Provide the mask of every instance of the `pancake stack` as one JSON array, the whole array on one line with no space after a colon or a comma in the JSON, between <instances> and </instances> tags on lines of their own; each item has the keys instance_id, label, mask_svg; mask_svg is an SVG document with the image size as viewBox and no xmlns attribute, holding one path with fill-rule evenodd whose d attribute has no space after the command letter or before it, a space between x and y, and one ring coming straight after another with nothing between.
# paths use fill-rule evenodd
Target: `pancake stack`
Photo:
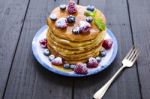
<instances>
[{"instance_id":1,"label":"pancake stack","mask_svg":"<svg viewBox=\"0 0 150 99\"><path fill-rule=\"evenodd\" d=\"M84 6L76 5L77 11L76 13L72 14L73 15L74 15L76 19L74 24L70 24L68 23L66 28L63 29L56 26L56 21L53 20L49 18L47 18L47 24L49 28L48 27L47 36L47 46L51 53L55 55L63 58L65 62L72 64L75 64L79 62L87 62L87 60L91 57L95 57L99 55L99 53L102 49L102 41L104 40L106 32L106 30L101 30L96 26L94 22L90 23L91 24L91 28L90 29L87 33L83 33L77 34L72 33L72 30L76 27L78 27L80 22L83 21L85 21L87 16L85 16L86 6ZM71 14L67 11L67 7L66 10L62 10L58 7L51 12L51 14L55 14L57 17L57 19L62 18L66 18ZM103 14L100 10L96 9L95 8L96 14L95 18L101 18L104 23L106 23L105 18Z\"/></svg>"}]
</instances>

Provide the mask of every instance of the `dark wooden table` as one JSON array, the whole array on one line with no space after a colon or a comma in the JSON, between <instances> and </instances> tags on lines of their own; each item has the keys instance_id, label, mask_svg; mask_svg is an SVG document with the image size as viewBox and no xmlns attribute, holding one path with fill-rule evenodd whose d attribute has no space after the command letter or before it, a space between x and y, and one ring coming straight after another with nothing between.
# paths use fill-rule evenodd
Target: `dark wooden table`
<instances>
[{"instance_id":1,"label":"dark wooden table","mask_svg":"<svg viewBox=\"0 0 150 99\"><path fill-rule=\"evenodd\" d=\"M39 28L46 24L45 20L49 15L53 8L57 6L62 3L67 3L69 0L0 0L0 99L65 99L92 99L93 94L103 85L107 82L110 78L118 69L121 65L121 61L131 47L134 45L140 49L141 53L134 67L130 69L126 69L118 79L112 85L104 97L104 99L150 99L150 51L149 53L150 45L150 0L83 0L75 1L79 4L84 5L92 4L103 11L107 19L107 26L114 32L119 44L119 48L117 56L115 60L108 69L96 75L84 78L69 78L60 76L52 73L46 70L37 62L33 56L31 48L31 43L33 38L35 34Z\"/></svg>"}]
</instances>

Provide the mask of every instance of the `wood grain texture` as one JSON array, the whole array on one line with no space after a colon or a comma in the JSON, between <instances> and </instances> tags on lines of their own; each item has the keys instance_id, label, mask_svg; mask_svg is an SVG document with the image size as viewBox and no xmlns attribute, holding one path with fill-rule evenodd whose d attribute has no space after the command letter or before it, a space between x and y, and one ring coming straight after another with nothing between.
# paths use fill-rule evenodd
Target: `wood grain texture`
<instances>
[{"instance_id":1,"label":"wood grain texture","mask_svg":"<svg viewBox=\"0 0 150 99\"><path fill-rule=\"evenodd\" d=\"M126 0L102 0L102 2L99 0L80 0L80 4L86 5L91 4L96 5L97 8L102 8L105 15L107 19L107 25L114 33L117 38L119 46L118 54L115 60L108 69L101 73L97 75L89 77L82 79L75 80L74 93L74 99L92 99L93 94L106 83L119 68L121 66L121 62L124 57L128 51L132 46L132 39L131 35L130 24L128 15L127 4ZM104 97L104 99L140 99L141 96L140 95L137 73L135 65L134 67L130 69L126 69L113 84L107 92Z\"/></svg>"},{"instance_id":2,"label":"wood grain texture","mask_svg":"<svg viewBox=\"0 0 150 99\"><path fill-rule=\"evenodd\" d=\"M24 20L24 18L26 11L28 3L29 0L0 0L0 99L1 99L5 89L5 86L7 86L7 80L9 73L9 72L11 68L11 63L12 63L16 48L20 34L20 32L22 28ZM23 2L25 3L22 3Z\"/></svg>"},{"instance_id":3,"label":"wood grain texture","mask_svg":"<svg viewBox=\"0 0 150 99\"><path fill-rule=\"evenodd\" d=\"M8 82L4 99L71 99L72 95L72 83L73 79L69 78L62 77L54 74L44 69L35 59L32 53L31 46L32 40L35 34L42 26L46 24L45 21L54 7L58 6L61 3L60 0L30 0L30 2L25 21L23 28L18 46L12 67L12 68ZM68 0L63 0L64 3L68 2Z\"/></svg>"},{"instance_id":4,"label":"wood grain texture","mask_svg":"<svg viewBox=\"0 0 150 99\"><path fill-rule=\"evenodd\" d=\"M135 46L140 49L140 55L137 62L138 66L138 70L140 83L142 96L143 99L149 99L150 97L150 83L149 79L150 75L150 55L149 51L150 47L150 39L149 41L150 35L150 1L148 0L128 0L129 5L129 9L130 13L131 23L133 35Z\"/></svg>"}]
</instances>

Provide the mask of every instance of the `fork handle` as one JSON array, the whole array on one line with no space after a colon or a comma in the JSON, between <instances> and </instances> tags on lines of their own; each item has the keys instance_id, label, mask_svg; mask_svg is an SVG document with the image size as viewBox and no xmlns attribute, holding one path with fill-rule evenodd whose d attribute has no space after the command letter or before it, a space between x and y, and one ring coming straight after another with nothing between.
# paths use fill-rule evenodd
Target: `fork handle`
<instances>
[{"instance_id":1,"label":"fork handle","mask_svg":"<svg viewBox=\"0 0 150 99\"><path fill-rule=\"evenodd\" d=\"M125 67L126 66L122 66L114 75L104 86L95 93L93 97L96 99L102 99L102 98L111 84L114 80L120 73Z\"/></svg>"}]
</instances>

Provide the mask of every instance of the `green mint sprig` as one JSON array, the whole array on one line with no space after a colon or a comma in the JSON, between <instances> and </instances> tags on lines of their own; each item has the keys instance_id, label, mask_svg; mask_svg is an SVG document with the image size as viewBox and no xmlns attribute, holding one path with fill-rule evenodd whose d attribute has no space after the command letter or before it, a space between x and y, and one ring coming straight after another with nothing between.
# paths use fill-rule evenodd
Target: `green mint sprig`
<instances>
[{"instance_id":1,"label":"green mint sprig","mask_svg":"<svg viewBox=\"0 0 150 99\"><path fill-rule=\"evenodd\" d=\"M96 11L94 11L92 12L87 10L84 12L85 16L90 16L94 18L96 15Z\"/></svg>"},{"instance_id":2,"label":"green mint sprig","mask_svg":"<svg viewBox=\"0 0 150 99\"><path fill-rule=\"evenodd\" d=\"M93 19L97 27L102 31L106 29L106 25L104 23L101 18L96 18L96 11L92 11L94 12L88 11L86 10L84 14L86 15L84 16L91 16Z\"/></svg>"},{"instance_id":3,"label":"green mint sprig","mask_svg":"<svg viewBox=\"0 0 150 99\"><path fill-rule=\"evenodd\" d=\"M98 18L95 18L94 20L96 25L97 25L98 28L102 31L106 29L106 25L103 23L102 19Z\"/></svg>"}]
</instances>

